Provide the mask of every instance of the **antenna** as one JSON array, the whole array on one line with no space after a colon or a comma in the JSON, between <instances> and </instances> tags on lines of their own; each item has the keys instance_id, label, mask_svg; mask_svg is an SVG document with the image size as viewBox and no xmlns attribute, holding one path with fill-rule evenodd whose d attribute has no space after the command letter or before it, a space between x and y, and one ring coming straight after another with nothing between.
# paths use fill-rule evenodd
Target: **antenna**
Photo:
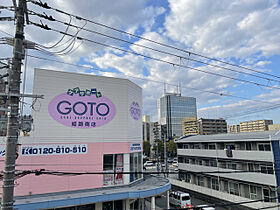
<instances>
[{"instance_id":1,"label":"antenna","mask_svg":"<svg viewBox=\"0 0 280 210\"><path fill-rule=\"evenodd\" d=\"M181 83L179 83L179 94L181 97Z\"/></svg>"},{"instance_id":2,"label":"antenna","mask_svg":"<svg viewBox=\"0 0 280 210\"><path fill-rule=\"evenodd\" d=\"M164 96L166 93L166 83L164 81Z\"/></svg>"}]
</instances>

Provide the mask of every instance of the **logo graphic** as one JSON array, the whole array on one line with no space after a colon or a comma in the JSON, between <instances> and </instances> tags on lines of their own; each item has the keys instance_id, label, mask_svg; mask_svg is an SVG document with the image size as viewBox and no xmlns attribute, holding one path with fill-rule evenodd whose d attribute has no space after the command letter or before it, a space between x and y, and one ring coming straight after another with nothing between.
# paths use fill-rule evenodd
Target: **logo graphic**
<instances>
[{"instance_id":1,"label":"logo graphic","mask_svg":"<svg viewBox=\"0 0 280 210\"><path fill-rule=\"evenodd\" d=\"M68 91L57 96L49 103L48 108L49 113L53 119L62 124L69 127L82 128L90 128L99 127L104 125L110 122L114 117L116 113L116 108L112 101L107 98L100 93L102 92L98 92L96 88L81 90L77 87L72 89L68 89Z\"/></svg>"},{"instance_id":2,"label":"logo graphic","mask_svg":"<svg viewBox=\"0 0 280 210\"><path fill-rule=\"evenodd\" d=\"M133 102L130 106L130 113L131 117L135 120L139 120L141 115L141 109L138 103L137 102Z\"/></svg>"}]
</instances>

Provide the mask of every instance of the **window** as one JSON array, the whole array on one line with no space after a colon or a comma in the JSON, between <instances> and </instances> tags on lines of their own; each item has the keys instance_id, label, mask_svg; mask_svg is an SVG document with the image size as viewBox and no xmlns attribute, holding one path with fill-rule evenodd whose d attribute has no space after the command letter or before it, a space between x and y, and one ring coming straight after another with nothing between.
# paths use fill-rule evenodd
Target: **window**
<instances>
[{"instance_id":1,"label":"window","mask_svg":"<svg viewBox=\"0 0 280 210\"><path fill-rule=\"evenodd\" d=\"M222 181L224 182L224 186L222 190L224 190L222 191L228 193L228 181Z\"/></svg>"},{"instance_id":2,"label":"window","mask_svg":"<svg viewBox=\"0 0 280 210\"><path fill-rule=\"evenodd\" d=\"M208 149L211 150L215 150L216 148L215 144L209 144Z\"/></svg>"},{"instance_id":3,"label":"window","mask_svg":"<svg viewBox=\"0 0 280 210\"><path fill-rule=\"evenodd\" d=\"M133 172L141 172L142 170L142 163L141 165L142 157L141 152L137 153L130 153L130 171ZM142 175L139 173L131 173L130 176L130 182L132 182L136 180L137 179L141 178Z\"/></svg>"},{"instance_id":4,"label":"window","mask_svg":"<svg viewBox=\"0 0 280 210\"><path fill-rule=\"evenodd\" d=\"M103 210L112 210L113 208L113 201L108 201L110 202L103 202L102 207Z\"/></svg>"},{"instance_id":5,"label":"window","mask_svg":"<svg viewBox=\"0 0 280 210\"><path fill-rule=\"evenodd\" d=\"M198 159L195 159L195 164L198 165L202 165L202 160Z\"/></svg>"},{"instance_id":6,"label":"window","mask_svg":"<svg viewBox=\"0 0 280 210\"><path fill-rule=\"evenodd\" d=\"M236 165L237 167L236 163L227 163L227 168L230 169L236 170Z\"/></svg>"},{"instance_id":7,"label":"window","mask_svg":"<svg viewBox=\"0 0 280 210\"><path fill-rule=\"evenodd\" d=\"M235 145L233 144L226 144L225 147L225 149L234 150L235 150Z\"/></svg>"},{"instance_id":8,"label":"window","mask_svg":"<svg viewBox=\"0 0 280 210\"><path fill-rule=\"evenodd\" d=\"M194 147L194 149L200 149L200 145L199 144L195 144Z\"/></svg>"},{"instance_id":9,"label":"window","mask_svg":"<svg viewBox=\"0 0 280 210\"><path fill-rule=\"evenodd\" d=\"M261 151L271 151L271 148L269 143L264 143L262 144L258 144L258 150Z\"/></svg>"},{"instance_id":10,"label":"window","mask_svg":"<svg viewBox=\"0 0 280 210\"><path fill-rule=\"evenodd\" d=\"M239 184L237 183L229 182L229 193L235 195L239 196Z\"/></svg>"},{"instance_id":11,"label":"window","mask_svg":"<svg viewBox=\"0 0 280 210\"><path fill-rule=\"evenodd\" d=\"M113 154L108 154L107 156L107 154L103 156L103 171L106 171L113 170Z\"/></svg>"},{"instance_id":12,"label":"window","mask_svg":"<svg viewBox=\"0 0 280 210\"><path fill-rule=\"evenodd\" d=\"M185 182L190 183L191 183L191 175L187 173L185 177Z\"/></svg>"},{"instance_id":13,"label":"window","mask_svg":"<svg viewBox=\"0 0 280 210\"><path fill-rule=\"evenodd\" d=\"M246 150L252 150L252 146L251 142L246 142L245 146L246 148Z\"/></svg>"},{"instance_id":14,"label":"window","mask_svg":"<svg viewBox=\"0 0 280 210\"><path fill-rule=\"evenodd\" d=\"M270 191L269 189L265 188L263 188L263 194L264 202L271 202Z\"/></svg>"},{"instance_id":15,"label":"window","mask_svg":"<svg viewBox=\"0 0 280 210\"><path fill-rule=\"evenodd\" d=\"M260 166L261 170L261 173L268 174L273 174L273 167L269 165L262 165Z\"/></svg>"},{"instance_id":16,"label":"window","mask_svg":"<svg viewBox=\"0 0 280 210\"><path fill-rule=\"evenodd\" d=\"M184 144L183 147L185 149L189 149L189 145L188 144Z\"/></svg>"},{"instance_id":17,"label":"window","mask_svg":"<svg viewBox=\"0 0 280 210\"><path fill-rule=\"evenodd\" d=\"M110 173L106 174L103 175L103 185L107 186L117 184L123 184L123 174L121 173L119 173L123 171L123 154L105 154L103 157L103 171L106 172L114 172L115 174Z\"/></svg>"},{"instance_id":18,"label":"window","mask_svg":"<svg viewBox=\"0 0 280 210\"><path fill-rule=\"evenodd\" d=\"M250 185L250 197L253 201L254 200L258 199L257 194L257 187L255 186Z\"/></svg>"},{"instance_id":19,"label":"window","mask_svg":"<svg viewBox=\"0 0 280 210\"><path fill-rule=\"evenodd\" d=\"M211 181L211 188L215 190L219 191L219 184L218 179L212 178Z\"/></svg>"},{"instance_id":20,"label":"window","mask_svg":"<svg viewBox=\"0 0 280 210\"><path fill-rule=\"evenodd\" d=\"M217 167L217 163L216 160L210 160L210 166L213 167Z\"/></svg>"},{"instance_id":21,"label":"window","mask_svg":"<svg viewBox=\"0 0 280 210\"><path fill-rule=\"evenodd\" d=\"M222 161L219 161L219 167L222 168L226 168L226 162Z\"/></svg>"},{"instance_id":22,"label":"window","mask_svg":"<svg viewBox=\"0 0 280 210\"><path fill-rule=\"evenodd\" d=\"M197 184L200 186L204 186L204 177L200 176L197 176Z\"/></svg>"}]
</instances>

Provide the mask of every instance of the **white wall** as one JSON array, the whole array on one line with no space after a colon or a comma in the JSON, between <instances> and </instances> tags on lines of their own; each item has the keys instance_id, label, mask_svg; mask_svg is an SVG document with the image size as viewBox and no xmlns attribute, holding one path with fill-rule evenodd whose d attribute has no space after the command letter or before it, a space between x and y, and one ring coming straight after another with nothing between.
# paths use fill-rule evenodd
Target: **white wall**
<instances>
[{"instance_id":1,"label":"white wall","mask_svg":"<svg viewBox=\"0 0 280 210\"><path fill-rule=\"evenodd\" d=\"M129 112L129 108L132 101L138 102L142 110L142 92L141 88L128 80L124 79L112 78L81 74L55 71L49 70L35 69L34 80L33 94L37 94L44 95L44 99L40 99L34 106L37 111L33 111L34 124L34 128L28 143L33 143L36 138L36 143L51 142L131 142L133 141L142 142L142 117L138 120L133 120ZM88 89L95 88L114 103L116 107L116 115L112 121L100 127L80 129L82 128L72 128L61 124L53 119L48 112L48 103L56 96L66 92L70 88L78 87L81 89Z\"/></svg>"}]
</instances>

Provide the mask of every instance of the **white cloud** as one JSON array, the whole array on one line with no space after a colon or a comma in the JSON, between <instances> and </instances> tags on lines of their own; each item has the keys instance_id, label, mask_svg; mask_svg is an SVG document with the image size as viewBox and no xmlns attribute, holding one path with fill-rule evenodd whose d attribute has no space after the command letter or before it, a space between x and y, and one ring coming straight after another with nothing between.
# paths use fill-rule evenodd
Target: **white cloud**
<instances>
[{"instance_id":1,"label":"white cloud","mask_svg":"<svg viewBox=\"0 0 280 210\"><path fill-rule=\"evenodd\" d=\"M279 23L280 15L280 8L276 6L277 0L265 1L247 1L243 0L227 1L223 0L217 1L205 1L201 0L193 1L188 1L180 0L178 1L169 1L171 10L169 15L167 16L165 25L167 30L166 34L172 39L182 42L187 46L193 47L195 51L213 56L222 57L229 57L244 58L260 51L264 55L271 55L280 51L280 39L279 35L280 31Z\"/></svg>"}]
</instances>

